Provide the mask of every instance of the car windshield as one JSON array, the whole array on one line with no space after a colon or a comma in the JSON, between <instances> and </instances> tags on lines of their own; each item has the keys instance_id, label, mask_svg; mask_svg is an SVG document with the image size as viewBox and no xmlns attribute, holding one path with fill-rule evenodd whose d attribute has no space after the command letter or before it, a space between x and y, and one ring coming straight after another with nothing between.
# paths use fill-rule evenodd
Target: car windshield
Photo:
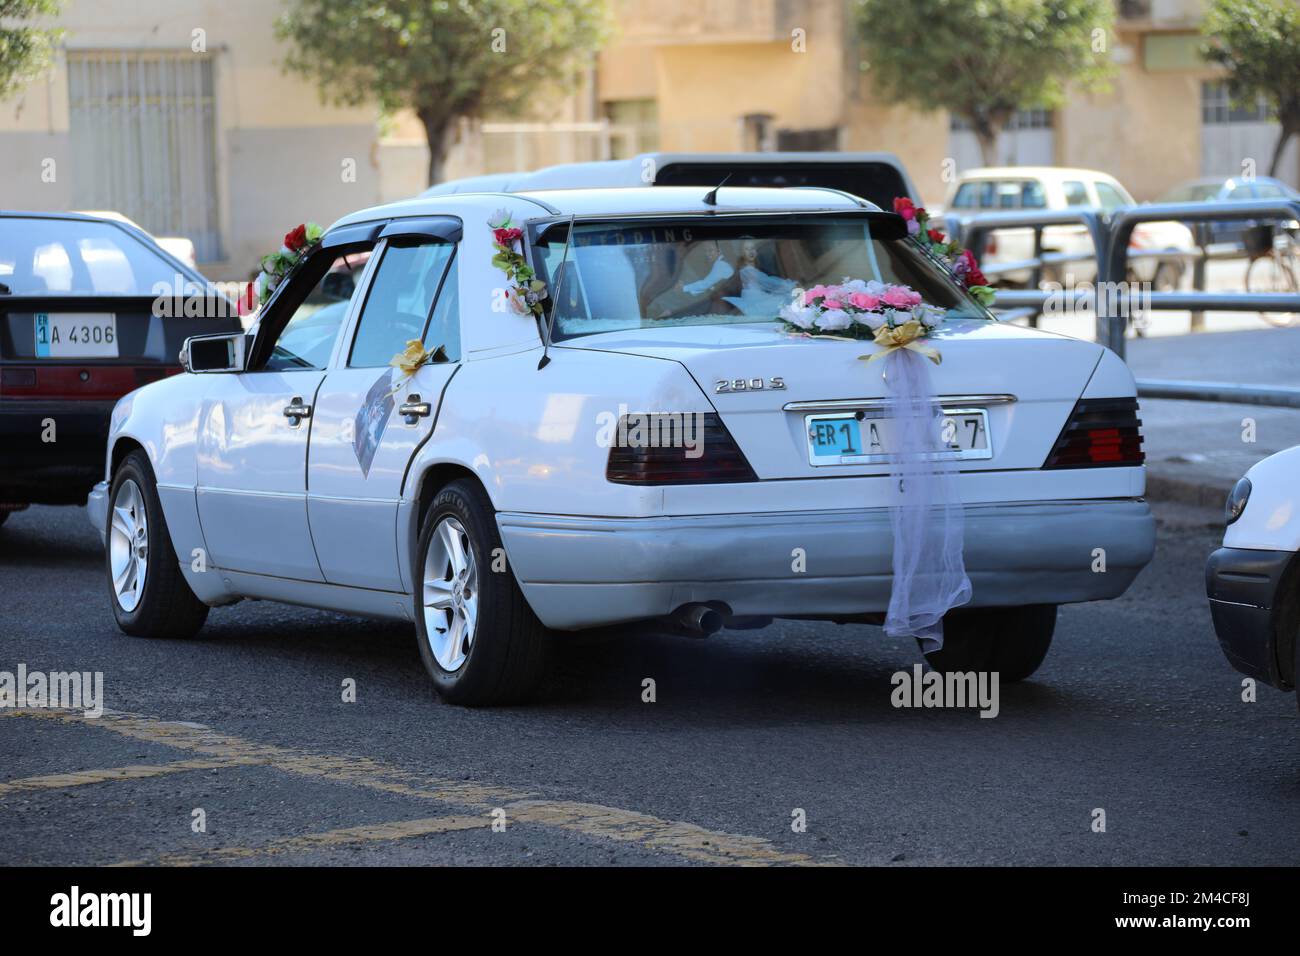
<instances>
[{"instance_id":1,"label":"car windshield","mask_svg":"<svg viewBox=\"0 0 1300 956\"><path fill-rule=\"evenodd\" d=\"M910 286L930 304L950 310L954 317L988 318L988 313L966 295L949 272L930 258L903 230L902 221L891 215L877 213L846 217L808 216L642 219L574 225L574 240L566 258L566 223L552 224L535 244L539 276L555 291L551 330L555 340L608 331L690 325L777 322L779 310L805 289L855 278Z\"/></svg>"},{"instance_id":2,"label":"car windshield","mask_svg":"<svg viewBox=\"0 0 1300 956\"><path fill-rule=\"evenodd\" d=\"M110 222L77 219L2 217L0 221L0 295L155 295L154 285L162 283L169 289L190 280L190 275L178 274L176 267L132 234Z\"/></svg>"}]
</instances>

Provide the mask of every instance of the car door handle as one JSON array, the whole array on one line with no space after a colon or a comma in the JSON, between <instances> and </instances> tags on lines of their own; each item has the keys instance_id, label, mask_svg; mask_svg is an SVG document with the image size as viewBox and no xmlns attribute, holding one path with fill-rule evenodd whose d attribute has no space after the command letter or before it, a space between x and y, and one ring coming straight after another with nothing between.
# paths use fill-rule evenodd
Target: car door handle
<instances>
[{"instance_id":1,"label":"car door handle","mask_svg":"<svg viewBox=\"0 0 1300 956\"><path fill-rule=\"evenodd\" d=\"M301 397L295 396L291 400L289 405L284 408L283 413L288 420L291 427L297 427L301 424L302 420L311 416L312 410L312 406L303 402Z\"/></svg>"},{"instance_id":2,"label":"car door handle","mask_svg":"<svg viewBox=\"0 0 1300 956\"><path fill-rule=\"evenodd\" d=\"M431 407L430 403L422 401L420 394L412 394L407 397L407 401L399 407L399 413L403 415L406 425L416 425L420 417L428 417L431 413Z\"/></svg>"}]
</instances>

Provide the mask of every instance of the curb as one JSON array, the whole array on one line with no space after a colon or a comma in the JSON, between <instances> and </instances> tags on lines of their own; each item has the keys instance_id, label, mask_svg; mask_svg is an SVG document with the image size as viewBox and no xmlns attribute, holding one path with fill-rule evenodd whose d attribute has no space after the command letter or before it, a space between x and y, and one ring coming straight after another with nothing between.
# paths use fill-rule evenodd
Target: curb
<instances>
[{"instance_id":1,"label":"curb","mask_svg":"<svg viewBox=\"0 0 1300 956\"><path fill-rule=\"evenodd\" d=\"M1188 479L1156 473L1148 469L1146 477L1146 496L1149 500L1173 502L1219 510L1223 509L1225 499L1231 489L1204 479Z\"/></svg>"}]
</instances>

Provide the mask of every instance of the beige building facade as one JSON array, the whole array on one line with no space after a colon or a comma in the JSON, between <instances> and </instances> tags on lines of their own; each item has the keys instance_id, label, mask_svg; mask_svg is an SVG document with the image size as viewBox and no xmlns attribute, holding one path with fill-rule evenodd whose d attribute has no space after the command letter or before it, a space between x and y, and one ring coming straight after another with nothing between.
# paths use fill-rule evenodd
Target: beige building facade
<instances>
[{"instance_id":1,"label":"beige building facade","mask_svg":"<svg viewBox=\"0 0 1300 956\"><path fill-rule=\"evenodd\" d=\"M375 110L325 108L312 85L283 74L278 63L283 53L271 31L277 5L263 0L69 0L60 21L66 35L51 73L0 106L0 207L12 209L116 210L158 235L184 235L194 240L199 261L211 278L247 278L261 254L272 250L288 228L308 218L327 223L349 211L379 201L379 130Z\"/></svg>"},{"instance_id":2,"label":"beige building facade","mask_svg":"<svg viewBox=\"0 0 1300 956\"><path fill-rule=\"evenodd\" d=\"M381 117L374 108L341 109L323 105L314 87L280 69L285 51L272 34L278 0L69 0L62 18L65 40L50 74L0 106L0 208L113 209L158 234L193 238L201 264L212 278L244 278L291 225L310 219L325 223L355 208L412 195L424 188L427 157L420 128L410 116ZM870 71L862 67L848 0L612 0L616 33L568 94L529 118L463 122L446 167L449 177L537 168L551 163L628 156L642 151L889 150L903 159L926 202L940 203L955 172L980 163L972 135L944 113L925 113L886 102L872 90ZM1210 173L1266 172L1276 128L1261 115L1230 108L1218 77L1195 55L1204 0L1118 0L1115 32L1106 53L1116 67L1109 90L1074 94L1056 111L1026 111L998 145L1005 162L1093 167L1115 175L1140 199L1153 199L1175 183ZM1280 175L1295 185L1300 174L1293 145Z\"/></svg>"}]
</instances>

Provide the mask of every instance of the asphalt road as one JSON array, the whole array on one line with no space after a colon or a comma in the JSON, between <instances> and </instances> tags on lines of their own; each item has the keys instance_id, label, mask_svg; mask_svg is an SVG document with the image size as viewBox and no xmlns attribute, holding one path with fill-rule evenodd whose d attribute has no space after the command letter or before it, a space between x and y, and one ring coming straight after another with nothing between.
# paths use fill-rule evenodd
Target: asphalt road
<instances>
[{"instance_id":1,"label":"asphalt road","mask_svg":"<svg viewBox=\"0 0 1300 956\"><path fill-rule=\"evenodd\" d=\"M999 716L982 720L974 710L894 709L890 676L920 660L914 647L871 627L782 622L760 632L726 632L705 641L652 637L565 646L544 702L523 709L463 710L436 701L421 669L411 629L260 602L217 609L198 640L160 642L124 637L112 623L97 540L80 509L35 508L12 517L0 532L0 669L103 671L108 713L97 719L48 710L0 711L0 864L215 863L282 864L679 864L688 863L1011 864L1294 864L1300 861L1300 726L1294 697L1260 686L1258 702L1247 704L1214 639L1203 591L1202 562L1221 536L1213 514L1162 507L1158 556L1123 600L1063 609L1049 659L1031 682L1002 689ZM656 680L656 702L642 702L642 680ZM356 702L341 700L346 678L356 680ZM804 833L791 828L796 809L807 816ZM1092 829L1097 808L1105 810L1105 833Z\"/></svg>"}]
</instances>

